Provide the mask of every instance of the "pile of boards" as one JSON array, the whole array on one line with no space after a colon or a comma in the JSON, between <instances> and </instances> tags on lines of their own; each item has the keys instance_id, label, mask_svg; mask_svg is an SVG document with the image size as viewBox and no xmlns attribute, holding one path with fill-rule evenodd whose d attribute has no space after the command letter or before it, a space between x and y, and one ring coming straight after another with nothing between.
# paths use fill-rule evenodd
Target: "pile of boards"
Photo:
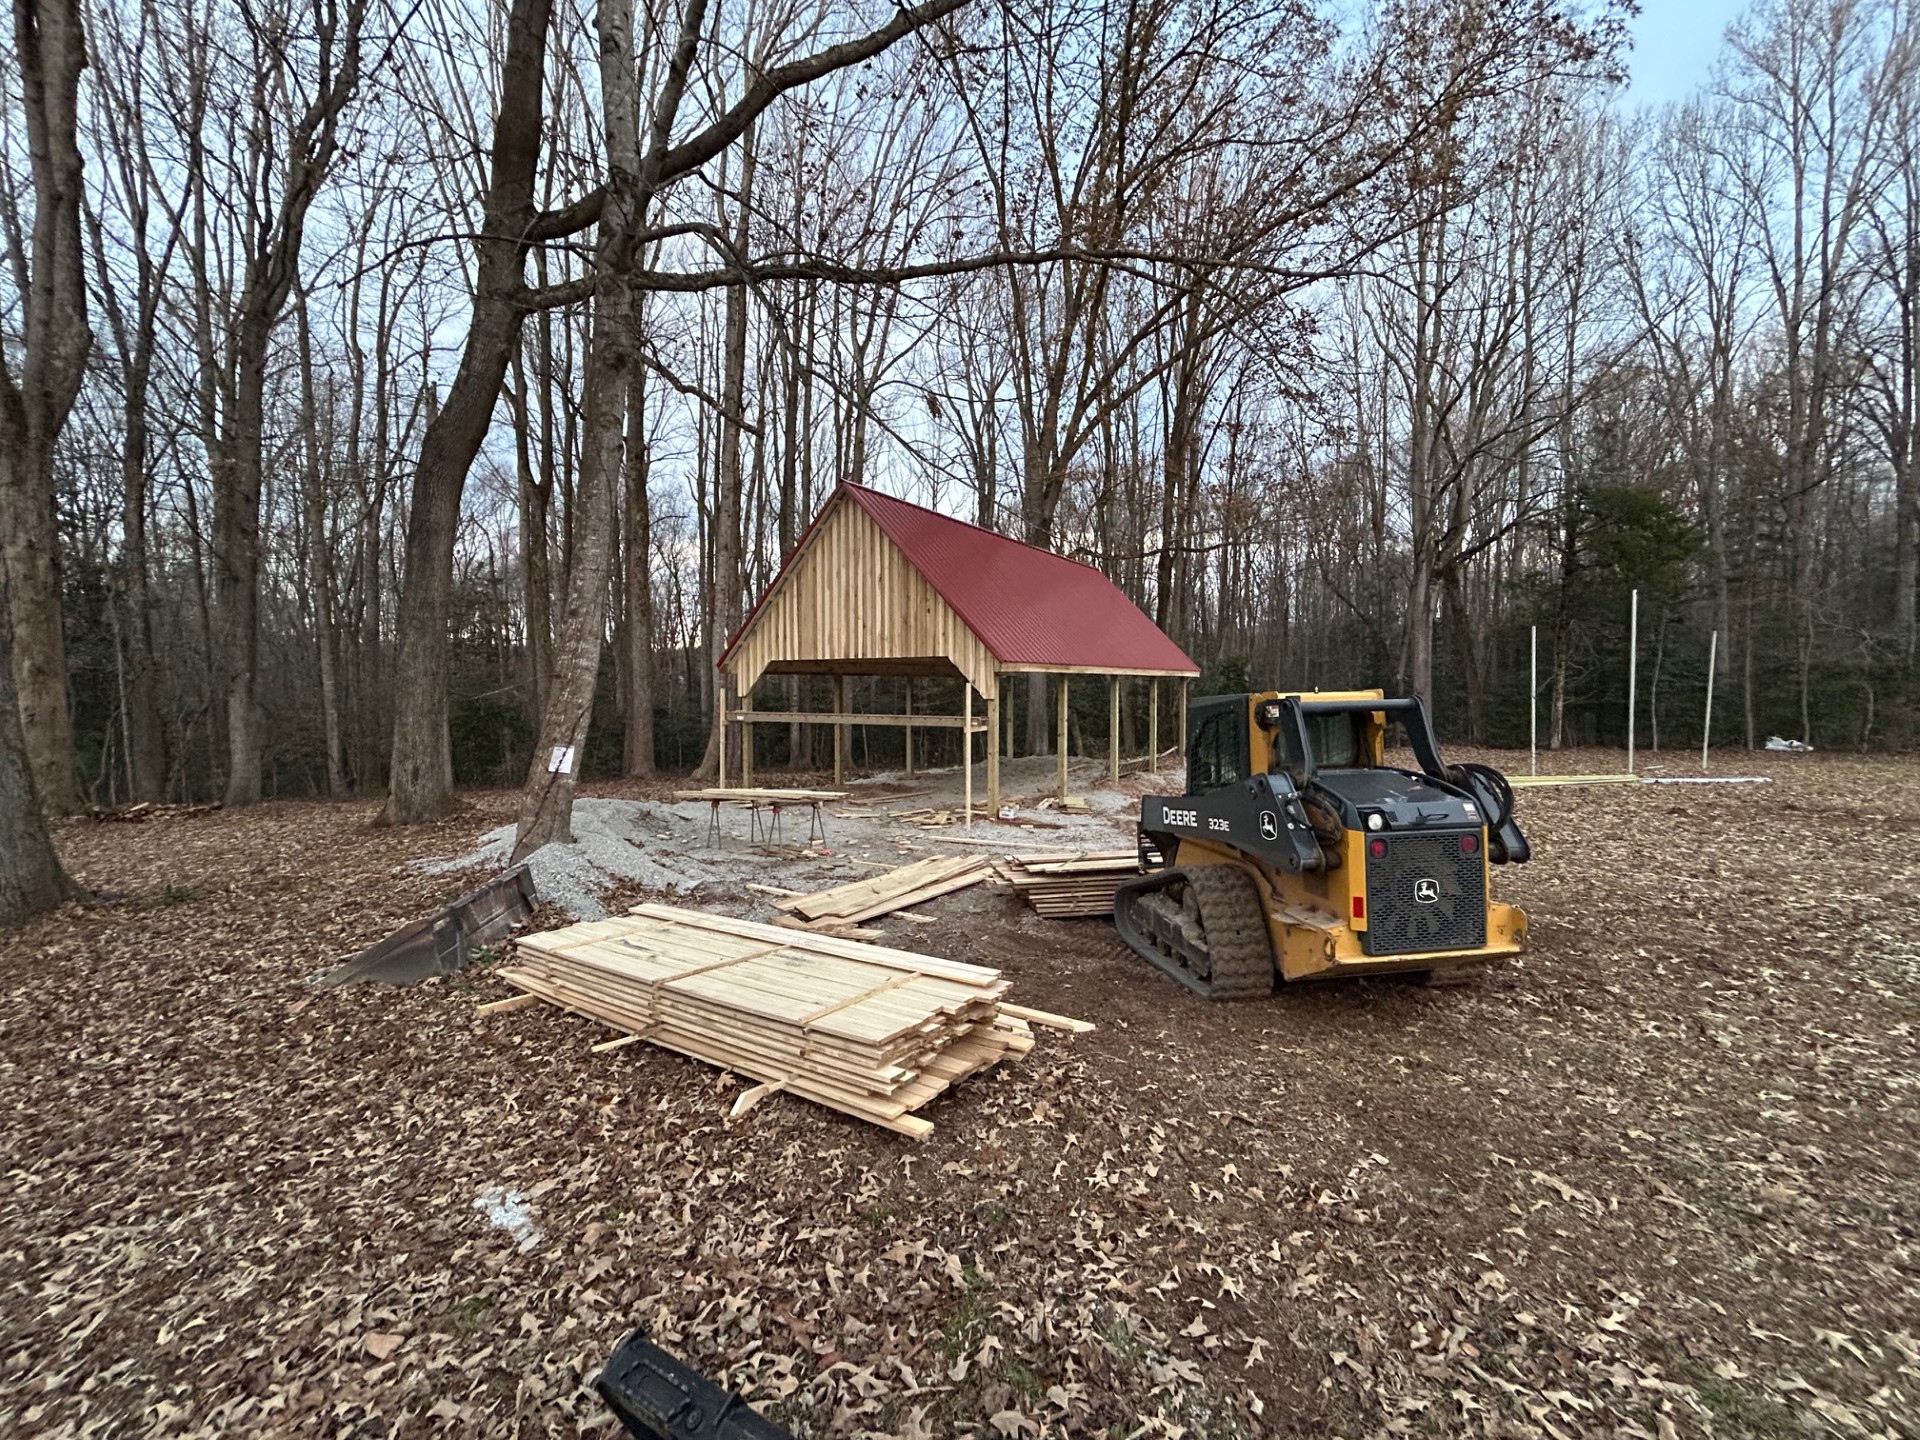
<instances>
[{"instance_id":1,"label":"pile of boards","mask_svg":"<svg viewBox=\"0 0 1920 1440\"><path fill-rule=\"evenodd\" d=\"M1130 850L1103 852L1062 852L1008 857L1000 863L998 874L1028 901L1036 912L1050 918L1098 917L1112 914L1117 887L1141 874L1138 854Z\"/></svg>"},{"instance_id":2,"label":"pile of boards","mask_svg":"<svg viewBox=\"0 0 1920 1440\"><path fill-rule=\"evenodd\" d=\"M886 914L980 883L990 875L993 866L988 858L964 857L934 857L904 865L881 874L822 891L777 900L774 907L786 913L797 927L826 932L841 931Z\"/></svg>"},{"instance_id":3,"label":"pile of boards","mask_svg":"<svg viewBox=\"0 0 1920 1440\"><path fill-rule=\"evenodd\" d=\"M499 976L519 990L642 1039L758 1080L733 1107L736 1116L768 1093L787 1091L918 1140L932 1133L932 1124L913 1113L960 1080L1033 1046L1025 1016L1073 1027L1080 1023L1001 1005L1009 985L997 970L666 906L644 904L629 915L522 937Z\"/></svg>"}]
</instances>

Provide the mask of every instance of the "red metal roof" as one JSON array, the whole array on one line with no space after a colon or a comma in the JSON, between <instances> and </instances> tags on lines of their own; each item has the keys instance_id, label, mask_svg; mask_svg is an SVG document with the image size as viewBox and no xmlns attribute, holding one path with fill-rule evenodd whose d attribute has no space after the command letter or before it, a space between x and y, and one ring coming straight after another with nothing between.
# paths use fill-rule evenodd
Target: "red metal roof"
<instances>
[{"instance_id":1,"label":"red metal roof","mask_svg":"<svg viewBox=\"0 0 1920 1440\"><path fill-rule=\"evenodd\" d=\"M861 486L843 484L824 504L815 525L842 499L862 508L1004 666L1084 667L1097 672L1140 671L1193 675L1199 668L1112 581L1095 568ZM793 563L806 548L804 536L788 563ZM754 623L750 613L739 634Z\"/></svg>"}]
</instances>

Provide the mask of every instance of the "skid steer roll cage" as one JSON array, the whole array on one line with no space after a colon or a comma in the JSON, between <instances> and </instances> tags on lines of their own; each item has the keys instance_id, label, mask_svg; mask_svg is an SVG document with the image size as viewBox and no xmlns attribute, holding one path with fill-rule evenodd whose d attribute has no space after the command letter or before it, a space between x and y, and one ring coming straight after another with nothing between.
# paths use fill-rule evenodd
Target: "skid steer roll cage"
<instances>
[{"instance_id":1,"label":"skid steer roll cage","mask_svg":"<svg viewBox=\"0 0 1920 1440\"><path fill-rule=\"evenodd\" d=\"M1424 702L1417 696L1401 698L1370 700L1318 700L1285 697L1262 704L1275 707L1278 728L1287 743L1286 752L1301 755L1303 762L1297 783L1312 779L1319 767L1304 718L1311 715L1359 715L1384 713L1389 721L1399 718L1424 775L1445 785L1449 783Z\"/></svg>"}]
</instances>

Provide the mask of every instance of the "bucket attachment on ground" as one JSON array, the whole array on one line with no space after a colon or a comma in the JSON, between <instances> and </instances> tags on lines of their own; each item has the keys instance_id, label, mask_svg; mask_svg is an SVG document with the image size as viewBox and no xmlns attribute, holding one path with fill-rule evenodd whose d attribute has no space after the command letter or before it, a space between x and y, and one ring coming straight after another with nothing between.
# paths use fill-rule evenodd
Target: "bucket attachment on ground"
<instances>
[{"instance_id":1,"label":"bucket attachment on ground","mask_svg":"<svg viewBox=\"0 0 1920 1440\"><path fill-rule=\"evenodd\" d=\"M353 958L321 974L315 983L322 989L373 981L405 986L465 967L473 950L502 939L529 920L538 897L530 871L522 864L420 919L409 923Z\"/></svg>"}]
</instances>

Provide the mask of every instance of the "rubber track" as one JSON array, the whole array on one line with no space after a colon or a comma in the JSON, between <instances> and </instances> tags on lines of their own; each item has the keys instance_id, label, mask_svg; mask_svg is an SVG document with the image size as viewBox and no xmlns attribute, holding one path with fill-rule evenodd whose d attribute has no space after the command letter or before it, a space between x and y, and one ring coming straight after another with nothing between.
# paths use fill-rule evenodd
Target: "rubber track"
<instances>
[{"instance_id":1,"label":"rubber track","mask_svg":"<svg viewBox=\"0 0 1920 1440\"><path fill-rule=\"evenodd\" d=\"M1194 893L1206 939L1212 970L1210 998L1230 1000L1270 995L1273 991L1275 966L1271 937L1255 880L1236 866L1210 865L1186 869L1185 876Z\"/></svg>"}]
</instances>

